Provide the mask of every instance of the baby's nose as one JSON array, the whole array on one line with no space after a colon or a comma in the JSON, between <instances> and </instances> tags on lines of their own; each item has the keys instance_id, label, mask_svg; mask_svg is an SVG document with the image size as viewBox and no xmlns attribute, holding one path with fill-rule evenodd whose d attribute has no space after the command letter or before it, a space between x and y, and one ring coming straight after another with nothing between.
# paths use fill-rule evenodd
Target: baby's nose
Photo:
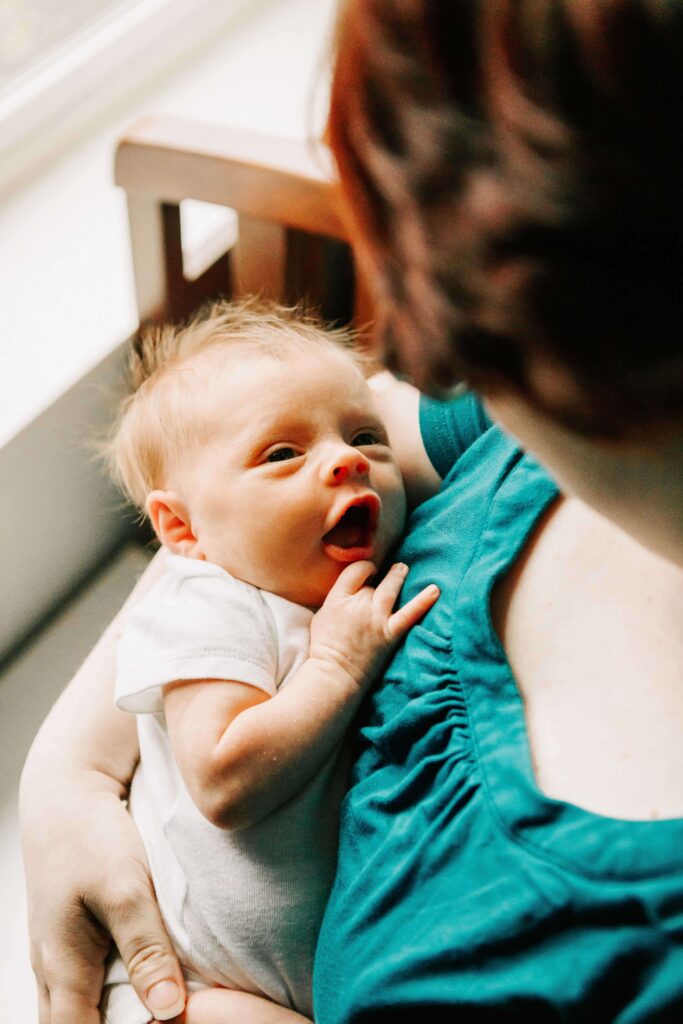
<instances>
[{"instance_id":1,"label":"baby's nose","mask_svg":"<svg viewBox=\"0 0 683 1024\"><path fill-rule=\"evenodd\" d=\"M368 475L370 468L370 463L359 452L350 447L346 452L339 454L333 461L331 467L331 482L335 484L342 484L351 477L357 476L362 477Z\"/></svg>"}]
</instances>

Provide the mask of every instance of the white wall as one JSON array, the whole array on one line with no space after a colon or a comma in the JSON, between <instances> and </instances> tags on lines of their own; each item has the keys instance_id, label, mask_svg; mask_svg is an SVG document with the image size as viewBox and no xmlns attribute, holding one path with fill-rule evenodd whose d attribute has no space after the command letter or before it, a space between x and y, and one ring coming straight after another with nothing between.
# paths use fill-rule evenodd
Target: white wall
<instances>
[{"instance_id":1,"label":"white wall","mask_svg":"<svg viewBox=\"0 0 683 1024\"><path fill-rule=\"evenodd\" d=\"M0 658L82 581L83 577L109 554L132 527L131 515L123 512L121 500L94 459L90 445L101 433L109 419L109 393L120 370L123 352L120 348L69 390L0 450L0 520L3 529L2 570L0 577Z\"/></svg>"}]
</instances>

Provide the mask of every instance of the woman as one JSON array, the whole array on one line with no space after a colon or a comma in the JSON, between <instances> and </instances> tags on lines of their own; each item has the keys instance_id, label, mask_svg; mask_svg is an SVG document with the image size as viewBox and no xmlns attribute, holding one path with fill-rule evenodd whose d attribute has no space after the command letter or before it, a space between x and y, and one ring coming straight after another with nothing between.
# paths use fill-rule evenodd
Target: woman
<instances>
[{"instance_id":1,"label":"woman","mask_svg":"<svg viewBox=\"0 0 683 1024\"><path fill-rule=\"evenodd\" d=\"M317 971L317 1016L321 1022L416 1019L473 1019L667 1021L683 1001L681 950L683 772L680 616L683 609L683 487L681 309L681 121L683 8L656 0L448 0L350 0L341 19L330 134L350 204L387 315L386 344L421 383L445 383L464 376L485 395L488 411L538 457L524 456L470 399L450 407L422 406L423 439L445 487L417 511L405 549L415 587L430 567L441 566L443 596L431 617L399 654L367 711L353 785L344 813L338 879L321 937ZM113 934L142 998L162 1016L182 982L151 900L143 855L119 803L137 757L131 727L110 709L111 635L97 648L46 724L27 765L22 792L36 969L41 986L41 1024L95 1023L107 929Z\"/></svg>"},{"instance_id":2,"label":"woman","mask_svg":"<svg viewBox=\"0 0 683 1024\"><path fill-rule=\"evenodd\" d=\"M385 299L390 337L414 376L444 382L463 375L481 389L490 413L538 457L565 494L559 500L547 472L503 436L457 408L422 411L422 440L445 481L440 494L417 510L400 556L412 566L411 587L432 576L441 585L442 599L399 652L367 709L353 781L343 813L338 875L317 948L316 1018L321 1024L373 1020L672 1020L683 1004L683 786L681 782L683 555L682 348L679 337L683 243L680 148L682 7L643 0L437 3L351 0L341 24L329 130L344 184Z\"/></svg>"}]
</instances>

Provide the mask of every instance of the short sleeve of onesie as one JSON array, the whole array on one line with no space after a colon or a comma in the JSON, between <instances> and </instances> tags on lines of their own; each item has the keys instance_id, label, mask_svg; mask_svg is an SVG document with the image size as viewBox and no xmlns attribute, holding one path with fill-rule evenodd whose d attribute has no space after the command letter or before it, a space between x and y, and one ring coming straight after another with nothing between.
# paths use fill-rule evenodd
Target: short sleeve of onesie
<instances>
[{"instance_id":1,"label":"short sleeve of onesie","mask_svg":"<svg viewBox=\"0 0 683 1024\"><path fill-rule=\"evenodd\" d=\"M271 613L257 589L234 578L218 566L198 560L169 556L165 575L131 612L118 648L117 661L116 704L123 710L139 713L157 713L163 710L161 686L177 680L212 679L241 681L257 687L271 695L275 693L278 662L277 637Z\"/></svg>"}]
</instances>

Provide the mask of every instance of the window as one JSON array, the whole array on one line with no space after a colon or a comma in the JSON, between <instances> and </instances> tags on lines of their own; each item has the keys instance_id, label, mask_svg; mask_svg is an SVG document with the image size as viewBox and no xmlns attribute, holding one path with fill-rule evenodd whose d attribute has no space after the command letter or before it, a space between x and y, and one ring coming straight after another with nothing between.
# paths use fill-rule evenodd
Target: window
<instances>
[{"instance_id":1,"label":"window","mask_svg":"<svg viewBox=\"0 0 683 1024\"><path fill-rule=\"evenodd\" d=\"M42 160L78 137L102 113L219 34L241 9L261 6L264 0L0 0L0 189L4 190Z\"/></svg>"}]
</instances>

